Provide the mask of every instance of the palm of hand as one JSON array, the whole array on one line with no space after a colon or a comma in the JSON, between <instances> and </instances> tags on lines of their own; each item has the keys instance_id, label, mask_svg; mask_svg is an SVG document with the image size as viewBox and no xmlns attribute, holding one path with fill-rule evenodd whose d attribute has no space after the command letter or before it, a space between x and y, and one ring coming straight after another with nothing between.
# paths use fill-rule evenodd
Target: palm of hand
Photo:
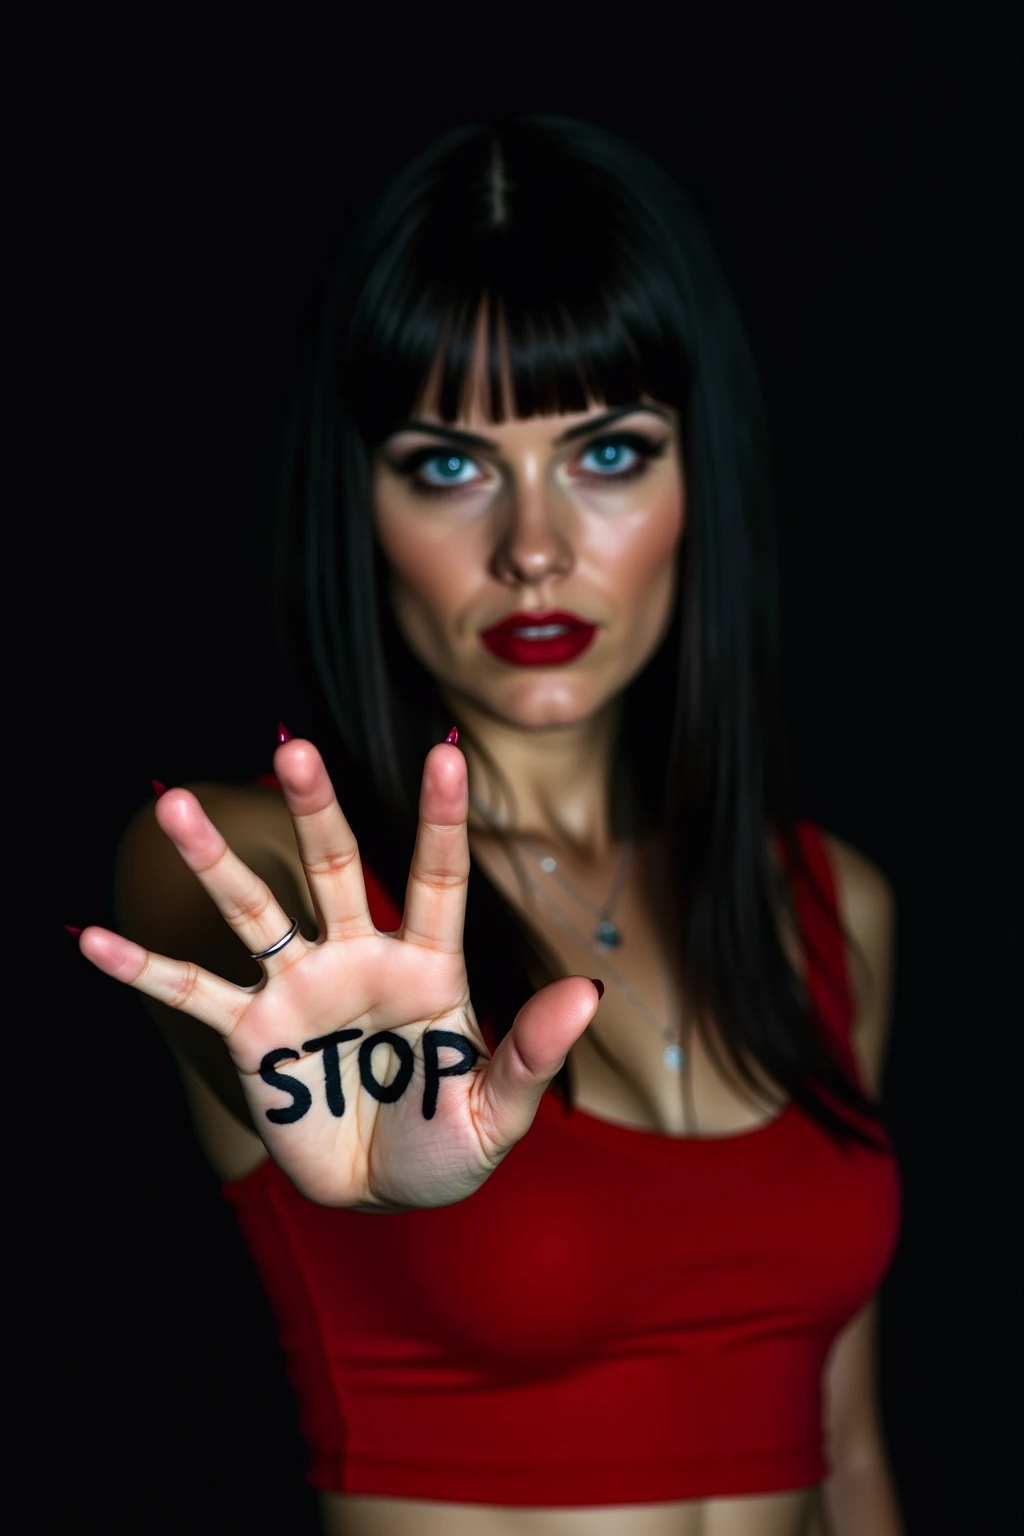
<instances>
[{"instance_id":1,"label":"palm of hand","mask_svg":"<svg viewBox=\"0 0 1024 1536\"><path fill-rule=\"evenodd\" d=\"M475 1088L474 1065L488 1054L470 1003L463 955L438 953L384 934L312 945L284 973L256 992L227 1040L260 1134L277 1162L309 1198L331 1205L369 1204L400 1207L450 1203L472 1192L503 1155ZM420 998L421 1016L409 1019L409 998Z\"/></svg>"}]
</instances>

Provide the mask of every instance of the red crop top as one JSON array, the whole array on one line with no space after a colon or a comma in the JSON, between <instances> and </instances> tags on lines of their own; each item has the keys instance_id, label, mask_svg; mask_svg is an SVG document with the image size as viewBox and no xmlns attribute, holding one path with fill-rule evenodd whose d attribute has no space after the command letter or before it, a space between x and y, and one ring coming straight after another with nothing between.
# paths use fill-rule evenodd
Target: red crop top
<instances>
[{"instance_id":1,"label":"red crop top","mask_svg":"<svg viewBox=\"0 0 1024 1536\"><path fill-rule=\"evenodd\" d=\"M829 1472L822 1444L822 1365L837 1333L875 1292L895 1251L901 1191L894 1157L854 1147L843 1152L792 1103L762 1127L722 1137L672 1137L609 1122L565 1105L549 1091L530 1130L476 1194L453 1206L381 1215L326 1208L305 1200L270 1160L225 1188L273 1307L309 1451L308 1480L323 1491L512 1506L599 1506L747 1494L813 1486ZM807 982L821 1013L849 1053L850 991L839 937L798 887L797 912L845 989L839 998L812 963ZM834 885L820 832L800 823L804 854L834 902ZM402 916L364 866L371 913L381 931L397 930Z\"/></svg>"}]
</instances>

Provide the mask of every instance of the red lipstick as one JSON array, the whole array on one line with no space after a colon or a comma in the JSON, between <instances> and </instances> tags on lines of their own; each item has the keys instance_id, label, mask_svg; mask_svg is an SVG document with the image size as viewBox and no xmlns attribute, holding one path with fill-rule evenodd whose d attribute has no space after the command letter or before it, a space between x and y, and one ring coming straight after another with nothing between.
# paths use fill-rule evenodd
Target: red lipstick
<instances>
[{"instance_id":1,"label":"red lipstick","mask_svg":"<svg viewBox=\"0 0 1024 1536\"><path fill-rule=\"evenodd\" d=\"M541 612L516 612L480 633L480 640L490 653L508 664L522 666L538 665L557 666L572 662L589 647L596 636L598 627L572 613L560 610Z\"/></svg>"}]
</instances>

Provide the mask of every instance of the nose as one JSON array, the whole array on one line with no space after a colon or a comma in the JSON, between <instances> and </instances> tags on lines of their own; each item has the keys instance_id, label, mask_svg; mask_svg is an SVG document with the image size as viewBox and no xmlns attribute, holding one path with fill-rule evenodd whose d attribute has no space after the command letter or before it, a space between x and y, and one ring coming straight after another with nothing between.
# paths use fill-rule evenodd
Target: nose
<instances>
[{"instance_id":1,"label":"nose","mask_svg":"<svg viewBox=\"0 0 1024 1536\"><path fill-rule=\"evenodd\" d=\"M491 561L492 574L505 585L537 585L547 579L564 577L571 571L575 558L567 522L560 520L557 507L558 493L540 483L536 474L522 479L511 489Z\"/></svg>"}]
</instances>

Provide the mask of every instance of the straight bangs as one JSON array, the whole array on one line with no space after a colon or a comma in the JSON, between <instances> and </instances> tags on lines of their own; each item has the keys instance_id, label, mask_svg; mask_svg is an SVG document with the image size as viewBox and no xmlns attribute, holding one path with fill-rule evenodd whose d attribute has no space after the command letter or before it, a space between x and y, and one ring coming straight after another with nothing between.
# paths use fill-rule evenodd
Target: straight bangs
<instances>
[{"instance_id":1,"label":"straight bangs","mask_svg":"<svg viewBox=\"0 0 1024 1536\"><path fill-rule=\"evenodd\" d=\"M429 210L412 209L406 239L372 253L342 365L343 389L352 418L368 446L376 445L423 406L429 378L431 406L448 425L466 414L475 389L483 385L482 409L490 422L627 404L647 396L675 406L685 420L690 384L690 344L670 275L638 228L638 209L623 206L620 190L609 180L599 194L579 188L575 198L564 195L564 166L553 169L539 158L518 174L523 142L501 148L482 137L446 163L443 179L453 185L450 199L431 181ZM478 329L485 325L485 367L478 377ZM447 211L461 202L462 214L453 220Z\"/></svg>"}]
</instances>

